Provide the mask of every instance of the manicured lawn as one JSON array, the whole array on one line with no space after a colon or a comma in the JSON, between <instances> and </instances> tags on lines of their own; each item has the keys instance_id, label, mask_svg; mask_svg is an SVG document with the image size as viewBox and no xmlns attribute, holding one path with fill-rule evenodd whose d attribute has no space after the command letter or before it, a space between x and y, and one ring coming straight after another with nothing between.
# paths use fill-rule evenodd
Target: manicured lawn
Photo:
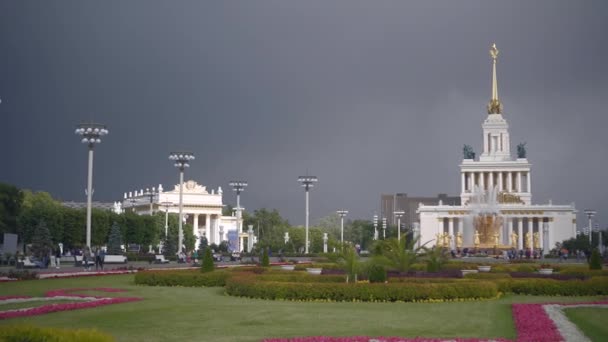
<instances>
[{"instance_id":1,"label":"manicured lawn","mask_svg":"<svg viewBox=\"0 0 608 342\"><path fill-rule=\"evenodd\" d=\"M608 337L608 308L586 308L583 307L579 308L571 308L565 309L565 314L572 322L576 324L583 333L593 341L605 341Z\"/></svg>"},{"instance_id":2,"label":"manicured lawn","mask_svg":"<svg viewBox=\"0 0 608 342\"><path fill-rule=\"evenodd\" d=\"M0 325L25 323L43 326L74 328L96 328L114 336L120 341L258 341L266 337L281 337L326 335L339 336L367 335L371 336L438 337L492 337L515 338L515 334L510 305L515 302L575 302L597 300L597 297L554 297L508 296L498 300L436 303L340 303L271 301L230 297L223 294L223 288L146 287L134 285L133 275L112 276L26 281L10 283L0 283L0 294L5 295L20 295L41 296L50 289L85 287L112 287L130 290L122 293L103 293L104 296L143 297L143 301L23 318L0 321Z\"/></svg>"},{"instance_id":3,"label":"manicured lawn","mask_svg":"<svg viewBox=\"0 0 608 342\"><path fill-rule=\"evenodd\" d=\"M25 308L29 308L41 306L45 305L60 304L74 302L81 302L79 301L57 300L49 300L51 301L45 300L45 301L41 300L39 301L35 301L21 302L6 304L0 304L0 311L8 310L12 310Z\"/></svg>"}]
</instances>

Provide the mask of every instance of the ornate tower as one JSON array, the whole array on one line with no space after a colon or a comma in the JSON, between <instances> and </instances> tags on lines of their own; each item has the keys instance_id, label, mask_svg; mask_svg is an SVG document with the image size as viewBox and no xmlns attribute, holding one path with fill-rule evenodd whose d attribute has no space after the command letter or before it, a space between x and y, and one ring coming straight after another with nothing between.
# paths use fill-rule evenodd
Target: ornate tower
<instances>
[{"instance_id":1,"label":"ornate tower","mask_svg":"<svg viewBox=\"0 0 608 342\"><path fill-rule=\"evenodd\" d=\"M511 160L510 149L510 144L508 128L508 124L502 115L503 107L498 95L498 88L496 72L496 65L499 52L494 43L489 51L493 62L492 68L492 93L491 98L487 106L488 116L482 125L483 131L483 151L480 157L480 161L500 161Z\"/></svg>"}]
</instances>

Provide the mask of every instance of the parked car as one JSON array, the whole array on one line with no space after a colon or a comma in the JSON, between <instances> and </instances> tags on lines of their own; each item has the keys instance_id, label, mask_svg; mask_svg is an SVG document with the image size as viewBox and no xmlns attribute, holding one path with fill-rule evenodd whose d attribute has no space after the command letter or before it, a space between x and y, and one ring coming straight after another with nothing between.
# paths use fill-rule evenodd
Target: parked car
<instances>
[{"instance_id":1,"label":"parked car","mask_svg":"<svg viewBox=\"0 0 608 342\"><path fill-rule=\"evenodd\" d=\"M240 252L232 252L230 256L230 260L233 261L239 261L241 260L241 256Z\"/></svg>"}]
</instances>

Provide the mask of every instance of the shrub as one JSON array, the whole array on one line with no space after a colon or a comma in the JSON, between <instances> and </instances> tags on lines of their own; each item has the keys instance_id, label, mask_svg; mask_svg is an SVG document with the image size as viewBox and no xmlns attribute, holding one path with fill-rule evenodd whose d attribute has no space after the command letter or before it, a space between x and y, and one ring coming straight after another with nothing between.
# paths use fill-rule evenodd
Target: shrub
<instances>
[{"instance_id":1,"label":"shrub","mask_svg":"<svg viewBox=\"0 0 608 342\"><path fill-rule=\"evenodd\" d=\"M370 283L382 283L386 282L387 278L387 273L385 269L382 265L376 264L371 264L368 271L368 276Z\"/></svg>"},{"instance_id":2,"label":"shrub","mask_svg":"<svg viewBox=\"0 0 608 342\"><path fill-rule=\"evenodd\" d=\"M214 269L214 265L213 258L211 252L211 248L206 248L204 252L204 254L201 267L201 272L212 272Z\"/></svg>"},{"instance_id":3,"label":"shrub","mask_svg":"<svg viewBox=\"0 0 608 342\"><path fill-rule=\"evenodd\" d=\"M25 270L19 270L11 269L6 273L0 272L0 277L4 277L5 276L12 279L24 280L28 280L37 279L38 275L37 272L33 271Z\"/></svg>"},{"instance_id":4,"label":"shrub","mask_svg":"<svg viewBox=\"0 0 608 342\"><path fill-rule=\"evenodd\" d=\"M268 250L267 248L263 248L263 252L261 260L261 266L264 267L269 267L270 265L269 259Z\"/></svg>"},{"instance_id":5,"label":"shrub","mask_svg":"<svg viewBox=\"0 0 608 342\"><path fill-rule=\"evenodd\" d=\"M597 248L593 249L589 262L589 269L592 270L601 270L602 268L601 257L599 252Z\"/></svg>"},{"instance_id":6,"label":"shrub","mask_svg":"<svg viewBox=\"0 0 608 342\"><path fill-rule=\"evenodd\" d=\"M482 273L474 273L466 274L463 278L470 279L507 279L512 277L509 274L505 273L491 273L486 272Z\"/></svg>"},{"instance_id":7,"label":"shrub","mask_svg":"<svg viewBox=\"0 0 608 342\"><path fill-rule=\"evenodd\" d=\"M479 281L473 282L431 283L411 283L405 284L395 283L377 284L315 283L267 282L257 280L255 276L249 275L235 276L228 280L226 286L226 293L230 295L255 298L293 300L322 300L345 301L385 301L389 302L402 301L447 300L485 298L492 298L498 295L497 285L490 282Z\"/></svg>"},{"instance_id":8,"label":"shrub","mask_svg":"<svg viewBox=\"0 0 608 342\"><path fill-rule=\"evenodd\" d=\"M91 329L81 329L75 330L51 328L47 328L28 326L4 326L0 331L0 341L16 341L39 342L76 342L80 341L101 342L108 342L115 341L113 337Z\"/></svg>"},{"instance_id":9,"label":"shrub","mask_svg":"<svg viewBox=\"0 0 608 342\"><path fill-rule=\"evenodd\" d=\"M140 285L157 286L174 286L197 287L218 287L225 286L226 281L231 275L231 273L225 270L221 270L213 272L202 273L188 270L189 271L150 271L138 272L135 276L135 283Z\"/></svg>"},{"instance_id":10,"label":"shrub","mask_svg":"<svg viewBox=\"0 0 608 342\"><path fill-rule=\"evenodd\" d=\"M498 287L501 292L511 292L517 294L552 296L583 296L608 295L608 277L598 277L587 280L570 280L560 281L552 279L501 279L496 281Z\"/></svg>"}]
</instances>

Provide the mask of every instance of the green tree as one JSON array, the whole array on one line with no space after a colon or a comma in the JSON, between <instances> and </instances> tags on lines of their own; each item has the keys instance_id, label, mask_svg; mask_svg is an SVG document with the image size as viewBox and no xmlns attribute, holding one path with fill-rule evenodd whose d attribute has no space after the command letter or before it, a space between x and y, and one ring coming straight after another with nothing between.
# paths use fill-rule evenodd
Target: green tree
<instances>
[{"instance_id":1,"label":"green tree","mask_svg":"<svg viewBox=\"0 0 608 342\"><path fill-rule=\"evenodd\" d=\"M210 248L206 248L204 252L204 254L201 267L201 272L210 272L214 270L214 262L212 257L211 250Z\"/></svg>"},{"instance_id":2,"label":"green tree","mask_svg":"<svg viewBox=\"0 0 608 342\"><path fill-rule=\"evenodd\" d=\"M53 244L50 232L44 220L40 220L36 226L34 232L32 243L32 252L37 258L41 258L49 255L53 248Z\"/></svg>"},{"instance_id":3,"label":"green tree","mask_svg":"<svg viewBox=\"0 0 608 342\"><path fill-rule=\"evenodd\" d=\"M258 238L257 248L269 247L273 250L283 249L285 246L283 236L290 226L288 221L280 216L279 212L276 209L270 210L263 208L254 211L252 214L245 212L243 216L244 228L245 232L250 224L253 226L254 233Z\"/></svg>"},{"instance_id":4,"label":"green tree","mask_svg":"<svg viewBox=\"0 0 608 342\"><path fill-rule=\"evenodd\" d=\"M17 219L17 231L20 241L27 243L31 243L36 226L40 220L44 221L52 237L55 242L62 242L63 236L63 208L61 204L53 199L47 192L38 192L34 193L28 190L23 190L23 200L22 209Z\"/></svg>"},{"instance_id":5,"label":"green tree","mask_svg":"<svg viewBox=\"0 0 608 342\"><path fill-rule=\"evenodd\" d=\"M17 219L21 211L23 200L23 193L16 187L10 184L0 183L0 238L3 239L4 233L17 233Z\"/></svg>"},{"instance_id":6,"label":"green tree","mask_svg":"<svg viewBox=\"0 0 608 342\"><path fill-rule=\"evenodd\" d=\"M600 254L598 249L594 248L591 255L589 262L589 268L592 270L601 270L602 266Z\"/></svg>"},{"instance_id":7,"label":"green tree","mask_svg":"<svg viewBox=\"0 0 608 342\"><path fill-rule=\"evenodd\" d=\"M432 248L427 250L427 255L426 253L427 261L427 272L437 272L441 270L443 266L447 261L447 257L446 253L443 248L440 248L435 246Z\"/></svg>"},{"instance_id":8,"label":"green tree","mask_svg":"<svg viewBox=\"0 0 608 342\"><path fill-rule=\"evenodd\" d=\"M426 248L423 246L417 247L418 239L412 240L407 240L405 236L401 238L401 240L394 239L380 240L377 244L376 255L385 261L383 263L400 272L406 272L410 270L412 264L414 264L417 260L419 254Z\"/></svg>"},{"instance_id":9,"label":"green tree","mask_svg":"<svg viewBox=\"0 0 608 342\"><path fill-rule=\"evenodd\" d=\"M356 282L357 276L361 268L358 255L354 247L349 245L344 245L341 252L337 257L337 262L341 269L348 275L347 282Z\"/></svg>"},{"instance_id":10,"label":"green tree","mask_svg":"<svg viewBox=\"0 0 608 342\"><path fill-rule=\"evenodd\" d=\"M268 267L270 266L268 250L267 248L263 248L263 251L261 261L261 266L264 267Z\"/></svg>"},{"instance_id":11,"label":"green tree","mask_svg":"<svg viewBox=\"0 0 608 342\"><path fill-rule=\"evenodd\" d=\"M118 255L122 254L121 244L123 244L122 235L120 227L117 222L114 222L111 229L108 244L108 254L113 255Z\"/></svg>"}]
</instances>

